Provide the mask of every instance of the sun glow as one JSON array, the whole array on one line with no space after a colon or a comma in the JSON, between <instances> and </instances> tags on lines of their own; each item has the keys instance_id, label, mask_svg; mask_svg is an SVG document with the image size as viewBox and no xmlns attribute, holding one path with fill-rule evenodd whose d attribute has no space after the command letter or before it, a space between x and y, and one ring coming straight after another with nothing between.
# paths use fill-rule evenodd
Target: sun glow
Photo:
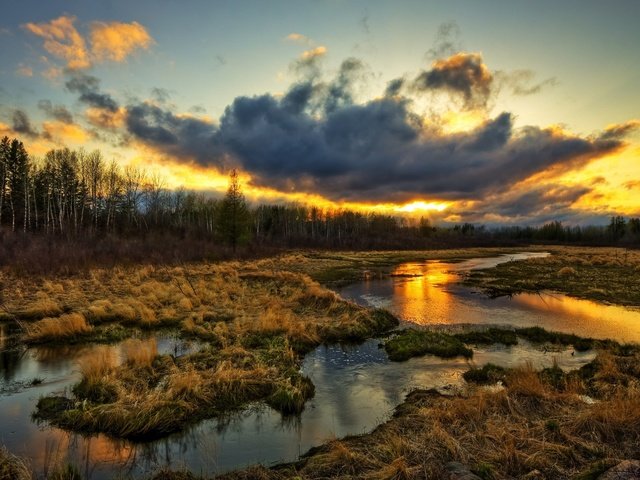
<instances>
[{"instance_id":1,"label":"sun glow","mask_svg":"<svg viewBox=\"0 0 640 480\"><path fill-rule=\"evenodd\" d=\"M415 201L401 206L397 206L393 209L398 212L409 213L434 211L441 212L451 205L446 202L438 202L434 201L430 202L420 201Z\"/></svg>"},{"instance_id":2,"label":"sun glow","mask_svg":"<svg viewBox=\"0 0 640 480\"><path fill-rule=\"evenodd\" d=\"M478 110L472 110L468 111L448 111L441 117L443 133L448 134L471 131L482 125L487 119L486 113Z\"/></svg>"}]
</instances>

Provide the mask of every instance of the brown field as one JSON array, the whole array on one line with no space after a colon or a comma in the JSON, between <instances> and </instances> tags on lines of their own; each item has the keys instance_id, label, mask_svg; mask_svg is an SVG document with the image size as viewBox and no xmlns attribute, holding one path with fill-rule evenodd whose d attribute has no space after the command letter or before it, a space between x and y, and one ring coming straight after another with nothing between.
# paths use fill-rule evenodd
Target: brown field
<instances>
[{"instance_id":1,"label":"brown field","mask_svg":"<svg viewBox=\"0 0 640 480\"><path fill-rule=\"evenodd\" d=\"M96 348L82 360L82 379L67 397L48 397L40 400L36 416L66 429L83 432L105 432L115 437L139 439L157 438L182 429L199 420L241 408L253 401L263 401L284 414L299 413L313 393L313 384L298 371L304 354L321 343L360 341L393 329L398 321L383 311L366 309L343 300L326 288L369 276L385 276L400 262L430 259L450 261L527 250L552 251L550 258L508 263L467 277L465 281L495 295L550 289L581 297L621 304L640 305L640 253L619 250L569 247L542 247L522 249L475 249L414 252L300 252L262 260L188 264L170 267L146 265L92 270L66 277L19 277L3 272L3 319L15 319L23 328L22 341L30 343L71 343L128 339L122 346L123 358L120 366L106 349ZM635 347L623 348L613 343L602 343L596 362L579 373L535 372L530 367L507 371L504 390L492 391L472 386L465 396L445 397L429 391L412 393L398 409L394 418L367 435L335 440L314 451L298 463L271 469L257 467L224 476L229 479L252 478L444 478L448 461L462 462L482 478L517 478L540 471L541 478L597 478L588 472L599 472L620 458L637 458L640 435L640 355ZM154 339L143 340L143 332L168 329L200 343L199 351L183 356L159 355ZM22 468L6 451L0 458L0 468ZM165 471L163 478L189 478Z\"/></svg>"}]
</instances>

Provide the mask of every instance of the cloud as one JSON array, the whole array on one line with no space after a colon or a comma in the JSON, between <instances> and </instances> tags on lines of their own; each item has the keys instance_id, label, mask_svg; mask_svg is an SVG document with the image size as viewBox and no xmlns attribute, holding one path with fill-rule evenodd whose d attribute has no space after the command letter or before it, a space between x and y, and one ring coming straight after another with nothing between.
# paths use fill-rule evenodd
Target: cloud
<instances>
[{"instance_id":1,"label":"cloud","mask_svg":"<svg viewBox=\"0 0 640 480\"><path fill-rule=\"evenodd\" d=\"M294 32L293 32L288 35L285 38L286 41L303 44L309 45L313 43L313 41L308 37L302 34Z\"/></svg>"},{"instance_id":2,"label":"cloud","mask_svg":"<svg viewBox=\"0 0 640 480\"><path fill-rule=\"evenodd\" d=\"M76 16L63 15L48 22L36 23L27 23L22 27L29 32L43 39L45 50L54 56L65 61L65 67L70 70L79 70L91 67L93 63L97 63L105 61L123 62L138 49L146 50L155 42L143 25L136 22L129 23L115 22L92 22L89 31L89 48L85 37L75 28ZM51 66L45 74L46 78L59 76L59 71L56 66Z\"/></svg>"},{"instance_id":3,"label":"cloud","mask_svg":"<svg viewBox=\"0 0 640 480\"><path fill-rule=\"evenodd\" d=\"M462 46L460 42L461 31L456 22L452 21L440 25L436 32L432 48L426 54L427 58L432 59L437 59L450 56L462 50Z\"/></svg>"},{"instance_id":4,"label":"cloud","mask_svg":"<svg viewBox=\"0 0 640 480\"><path fill-rule=\"evenodd\" d=\"M45 112L48 116L63 123L70 124L74 123L73 116L65 106L61 105L53 105L51 101L47 100L40 100L38 103L38 108Z\"/></svg>"},{"instance_id":5,"label":"cloud","mask_svg":"<svg viewBox=\"0 0 640 480\"><path fill-rule=\"evenodd\" d=\"M84 131L79 125L66 123L61 121L45 121L42 126L43 128L43 137L60 144L74 143L79 144L85 142L88 137L87 132Z\"/></svg>"},{"instance_id":6,"label":"cloud","mask_svg":"<svg viewBox=\"0 0 640 480\"><path fill-rule=\"evenodd\" d=\"M498 72L496 75L500 81L509 88L512 94L522 96L526 96L539 93L544 88L550 86L554 86L558 83L556 77L551 77L534 84L535 72L528 69L521 69L510 72Z\"/></svg>"},{"instance_id":7,"label":"cloud","mask_svg":"<svg viewBox=\"0 0 640 480\"><path fill-rule=\"evenodd\" d=\"M253 186L273 188L282 191L321 195L333 201L371 202L405 202L421 198L482 203L483 199L496 198L496 203L505 202L498 210L508 213L508 201L523 207L547 201L567 205L584 194L581 190L564 190L555 186L552 195L541 190L529 197L505 192L512 186L544 174L547 183L563 172L579 168L624 146L624 136L637 126L632 122L608 127L604 132L584 137L554 127L544 128L533 126L514 128L514 116L506 111L491 117L485 110L470 130L448 131L415 111L415 102L403 95L410 80L398 79L399 87L387 88L396 94L359 102L355 93L366 75L366 67L357 59L346 59L332 78L325 80L314 59L304 64L308 70L300 70L302 77L281 95L238 96L225 110L219 121L178 113L170 103L133 100L123 106L101 90L98 78L76 73L66 86L87 106L86 117L92 125L120 135L121 140L186 164L221 169L236 165L251 175ZM478 54L461 53L438 62L426 73L437 72L438 79L424 78L425 88L452 90L464 100L463 108L483 102L495 79ZM490 215L489 204L477 210L478 215Z\"/></svg>"},{"instance_id":8,"label":"cloud","mask_svg":"<svg viewBox=\"0 0 640 480\"><path fill-rule=\"evenodd\" d=\"M600 138L605 139L619 139L639 129L640 129L640 120L634 119L620 124L615 124L607 126L603 133L601 134Z\"/></svg>"},{"instance_id":9,"label":"cloud","mask_svg":"<svg viewBox=\"0 0 640 480\"><path fill-rule=\"evenodd\" d=\"M481 107L485 107L492 92L491 88L494 80L493 74L484 63L481 54L461 52L447 58L434 61L431 69L421 72L413 82L413 88L417 91L434 91L443 90L456 95L460 95L463 99L465 108L471 109Z\"/></svg>"},{"instance_id":10,"label":"cloud","mask_svg":"<svg viewBox=\"0 0 640 480\"><path fill-rule=\"evenodd\" d=\"M25 77L32 77L33 75L33 69L29 66L22 64L20 64L16 70L16 74Z\"/></svg>"},{"instance_id":11,"label":"cloud","mask_svg":"<svg viewBox=\"0 0 640 480\"><path fill-rule=\"evenodd\" d=\"M479 222L489 215L497 215L513 222L521 221L528 222L535 219L538 223L543 223L549 220L562 220L562 216L576 214L571 209L572 205L586 195L592 192L591 188L582 186L568 186L552 184L541 186L529 186L526 191L519 190L511 191L484 200L474 212L467 212L467 216L475 216Z\"/></svg>"},{"instance_id":12,"label":"cloud","mask_svg":"<svg viewBox=\"0 0 640 480\"><path fill-rule=\"evenodd\" d=\"M61 77L63 73L63 69L53 66L51 66L42 72L42 76L47 79L50 80L55 80L60 77Z\"/></svg>"},{"instance_id":13,"label":"cloud","mask_svg":"<svg viewBox=\"0 0 640 480\"><path fill-rule=\"evenodd\" d=\"M219 126L194 118L182 118L155 105L143 104L127 107L127 131L135 140L177 158L220 167L232 160L251 174L255 184L281 189L319 193L333 200L402 202L419 197L435 197L443 199L468 199L479 198L550 168L571 169L613 151L623 145L617 140L589 139L537 127L527 127L514 132L512 115L504 112L472 131L441 136L426 135L422 119L410 110L410 103L401 99L384 98L361 104L344 104L321 115L310 114L307 108L314 93L298 84L280 99L270 95L236 98L221 117Z\"/></svg>"},{"instance_id":14,"label":"cloud","mask_svg":"<svg viewBox=\"0 0 640 480\"><path fill-rule=\"evenodd\" d=\"M12 118L12 130L18 134L25 135L31 137L38 137L38 132L34 129L26 112L17 108L13 113Z\"/></svg>"},{"instance_id":15,"label":"cloud","mask_svg":"<svg viewBox=\"0 0 640 480\"><path fill-rule=\"evenodd\" d=\"M63 15L49 22L37 23L28 23L23 26L25 29L35 35L44 39L44 48L51 54L66 61L66 67L73 70L78 69L88 68L91 64L85 41L76 29L74 25L76 17Z\"/></svg>"},{"instance_id":16,"label":"cloud","mask_svg":"<svg viewBox=\"0 0 640 480\"><path fill-rule=\"evenodd\" d=\"M146 50L152 45L154 41L145 28L137 22L128 23L114 22L108 23L98 22L94 22L91 27L90 35L91 43L91 50L93 57L97 61L109 60L117 62L122 62L136 50L141 49Z\"/></svg>"},{"instance_id":17,"label":"cloud","mask_svg":"<svg viewBox=\"0 0 640 480\"><path fill-rule=\"evenodd\" d=\"M122 106L115 111L107 110L100 108L89 107L85 112L85 119L93 126L103 130L116 131L125 125L126 111Z\"/></svg>"},{"instance_id":18,"label":"cloud","mask_svg":"<svg viewBox=\"0 0 640 480\"><path fill-rule=\"evenodd\" d=\"M300 58L303 60L309 60L324 56L327 52L327 48L324 46L320 45L320 46L305 51L301 54Z\"/></svg>"},{"instance_id":19,"label":"cloud","mask_svg":"<svg viewBox=\"0 0 640 480\"><path fill-rule=\"evenodd\" d=\"M78 93L80 101L92 107L114 112L118 111L118 104L111 95L100 92L100 81L97 77L81 73L76 73L65 84L68 90L73 93Z\"/></svg>"},{"instance_id":20,"label":"cloud","mask_svg":"<svg viewBox=\"0 0 640 480\"><path fill-rule=\"evenodd\" d=\"M626 182L622 185L628 190L640 190L640 180L631 180Z\"/></svg>"}]
</instances>

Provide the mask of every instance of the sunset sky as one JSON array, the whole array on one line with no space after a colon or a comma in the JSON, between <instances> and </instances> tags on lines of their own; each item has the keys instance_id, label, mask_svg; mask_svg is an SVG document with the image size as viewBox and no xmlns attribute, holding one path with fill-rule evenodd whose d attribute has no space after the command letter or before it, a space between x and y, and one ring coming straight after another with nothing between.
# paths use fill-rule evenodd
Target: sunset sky
<instances>
[{"instance_id":1,"label":"sunset sky","mask_svg":"<svg viewBox=\"0 0 640 480\"><path fill-rule=\"evenodd\" d=\"M290 1L66 0L5 1L0 22L0 134L22 138L32 156L39 157L53 147L100 149L106 160L136 165L165 177L167 186L217 193L224 192L229 168L240 168L250 201L292 201L430 217L437 222L471 222L491 224L538 224L555 219L574 224L603 223L611 214L640 215L640 1L411 1L339 0Z\"/></svg>"}]
</instances>

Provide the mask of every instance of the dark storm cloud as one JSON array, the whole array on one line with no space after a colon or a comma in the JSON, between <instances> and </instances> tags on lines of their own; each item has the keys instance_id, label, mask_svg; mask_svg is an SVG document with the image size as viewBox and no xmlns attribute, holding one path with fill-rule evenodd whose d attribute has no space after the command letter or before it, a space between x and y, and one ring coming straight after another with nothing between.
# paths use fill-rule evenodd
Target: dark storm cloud
<instances>
[{"instance_id":1,"label":"dark storm cloud","mask_svg":"<svg viewBox=\"0 0 640 480\"><path fill-rule=\"evenodd\" d=\"M166 89L157 87L153 87L151 90L151 94L154 99L160 103L166 103L171 97L171 96L170 92Z\"/></svg>"},{"instance_id":2,"label":"dark storm cloud","mask_svg":"<svg viewBox=\"0 0 640 480\"><path fill-rule=\"evenodd\" d=\"M461 33L460 29L456 22L452 22L454 21L441 24L436 32L432 48L426 54L427 58L432 59L437 59L453 55L453 54L462 50L460 39Z\"/></svg>"},{"instance_id":3,"label":"dark storm cloud","mask_svg":"<svg viewBox=\"0 0 640 480\"><path fill-rule=\"evenodd\" d=\"M70 92L79 94L79 100L89 106L114 112L118 111L118 103L108 94L100 92L100 80L93 76L80 73L75 73L65 84L67 88Z\"/></svg>"},{"instance_id":4,"label":"dark storm cloud","mask_svg":"<svg viewBox=\"0 0 640 480\"><path fill-rule=\"evenodd\" d=\"M479 201L475 201L472 205L464 202L460 211L448 213L457 214L467 222L480 223L487 225L503 224L507 222L522 225L542 224L551 221L560 221L571 220L574 224L590 219L574 209L573 205L585 195L589 195L592 199L595 194L591 187L567 186L556 184L550 184L542 186L529 186L522 188L508 189L486 197Z\"/></svg>"},{"instance_id":5,"label":"dark storm cloud","mask_svg":"<svg viewBox=\"0 0 640 480\"><path fill-rule=\"evenodd\" d=\"M357 82L358 78L364 74L365 69L363 63L359 60L355 58L349 58L342 62L335 80L328 84L325 102L325 111L329 113L339 108L352 104L354 100L354 93L352 89L353 85Z\"/></svg>"},{"instance_id":6,"label":"dark storm cloud","mask_svg":"<svg viewBox=\"0 0 640 480\"><path fill-rule=\"evenodd\" d=\"M73 116L65 106L61 105L53 105L51 101L47 100L40 100L38 103L38 108L45 112L48 116L54 119L67 124L74 124Z\"/></svg>"},{"instance_id":7,"label":"dark storm cloud","mask_svg":"<svg viewBox=\"0 0 640 480\"><path fill-rule=\"evenodd\" d=\"M144 104L128 107L127 127L130 134L138 140L172 155L208 165L221 165L224 158L230 158L253 175L256 184L283 189L316 192L333 199L347 199L357 201L403 201L420 196L436 196L449 199L478 198L552 167L559 169L574 168L621 146L621 141L610 138L583 138L536 127L527 127L514 132L512 115L503 112L474 131L449 135L426 134L422 120L412 112L406 99L388 97L362 104L345 104L325 110L324 116L310 113L310 105L320 98L333 102L332 97L316 93L312 84L295 84L281 99L270 95L236 98L221 117L219 126L197 119L178 116L157 106Z\"/></svg>"},{"instance_id":8,"label":"dark storm cloud","mask_svg":"<svg viewBox=\"0 0 640 480\"><path fill-rule=\"evenodd\" d=\"M617 139L622 138L639 129L640 129L640 120L634 119L620 124L616 124L608 126L605 130L599 137L604 140Z\"/></svg>"},{"instance_id":9,"label":"dark storm cloud","mask_svg":"<svg viewBox=\"0 0 640 480\"><path fill-rule=\"evenodd\" d=\"M126 123L127 132L138 140L155 147L170 155L180 158L194 158L204 164L216 164L220 156L220 152L214 150L214 136L215 128L212 124L193 117L179 117L167 109L146 103L127 106Z\"/></svg>"},{"instance_id":10,"label":"dark storm cloud","mask_svg":"<svg viewBox=\"0 0 640 480\"><path fill-rule=\"evenodd\" d=\"M400 95L405 84L405 78L396 78L388 82L385 91L385 96L391 97Z\"/></svg>"},{"instance_id":11,"label":"dark storm cloud","mask_svg":"<svg viewBox=\"0 0 640 480\"><path fill-rule=\"evenodd\" d=\"M412 86L417 92L432 91L445 91L452 94L462 96L465 108L471 109L485 107L492 93L493 75L484 63L480 54L460 52L446 58L434 62L431 69L421 72L413 82Z\"/></svg>"},{"instance_id":12,"label":"dark storm cloud","mask_svg":"<svg viewBox=\"0 0 640 480\"><path fill-rule=\"evenodd\" d=\"M17 108L13 113L12 118L12 129L16 132L30 137L34 137L38 136L38 132L34 129L26 112Z\"/></svg>"},{"instance_id":13,"label":"dark storm cloud","mask_svg":"<svg viewBox=\"0 0 640 480\"><path fill-rule=\"evenodd\" d=\"M523 69L508 72L497 72L496 75L498 81L508 88L513 95L526 96L540 93L545 87L554 86L558 83L555 77L548 78L539 82L535 82L536 73L531 70Z\"/></svg>"},{"instance_id":14,"label":"dark storm cloud","mask_svg":"<svg viewBox=\"0 0 640 480\"><path fill-rule=\"evenodd\" d=\"M574 187L558 186L554 187L548 186L535 188L519 194L515 196L508 196L497 201L492 201L487 207L487 212L494 212L502 216L515 217L519 216L528 217L538 217L547 214L553 216L558 210L567 209L582 197L592 191L587 187Z\"/></svg>"}]
</instances>

